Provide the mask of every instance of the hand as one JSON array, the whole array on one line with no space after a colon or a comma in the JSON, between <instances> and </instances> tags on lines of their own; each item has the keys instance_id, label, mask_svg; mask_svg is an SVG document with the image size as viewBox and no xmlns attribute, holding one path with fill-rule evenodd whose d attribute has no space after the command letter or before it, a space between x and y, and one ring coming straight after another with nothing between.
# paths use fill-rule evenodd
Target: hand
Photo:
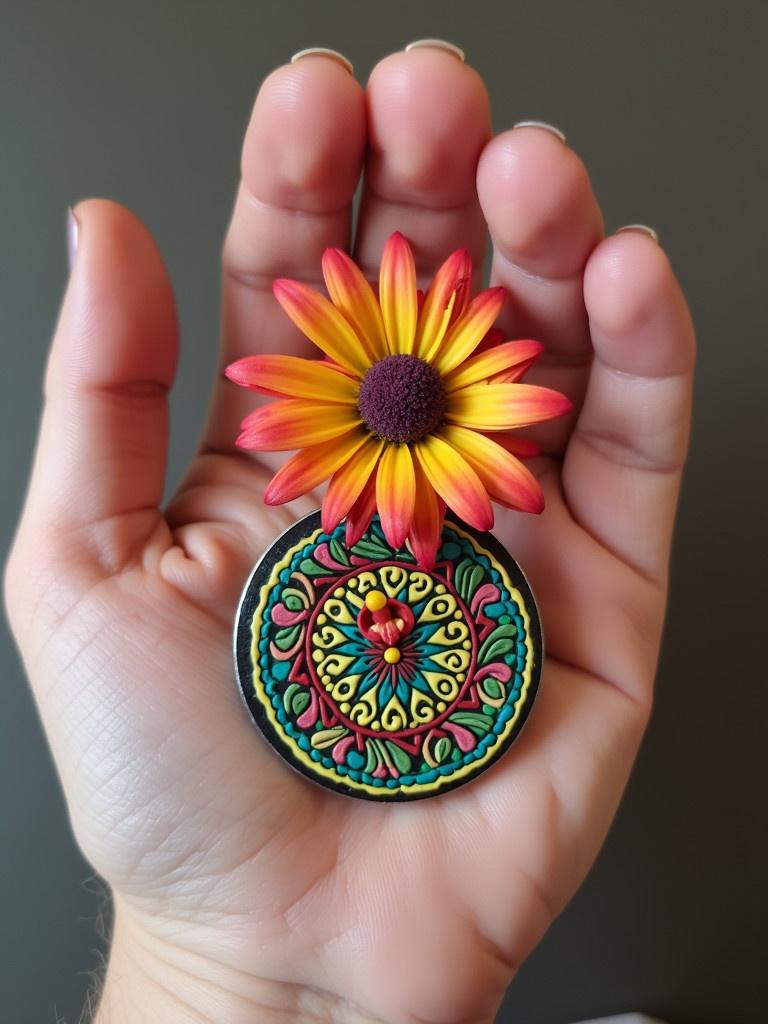
<instances>
[{"instance_id":1,"label":"hand","mask_svg":"<svg viewBox=\"0 0 768 1024\"><path fill-rule=\"evenodd\" d=\"M523 126L490 139L488 100L480 77L447 51L421 48L382 60L364 91L343 66L316 55L277 69L261 88L244 141L241 182L223 252L221 366L256 351L308 351L269 290L277 275L316 281L324 247L350 245L351 201L362 168L366 187L353 251L372 274L385 239L396 228L409 236L426 279L452 249L467 244L480 266L488 229L494 242L493 279L509 289L506 336L539 338L548 354L529 379L569 393L575 414L534 432L547 454L536 465L548 501L543 517L498 512L496 533L529 574L540 605L549 650L535 712L514 749L480 779L447 796L415 805L378 805L329 794L289 771L254 730L233 683L230 639L236 600L252 565L276 534L318 501L269 510L260 501L272 469L234 450L239 422L254 402L218 375L200 449L170 506L161 509L168 433L167 397L176 364L177 324L170 284L150 235L131 213L110 201L88 200L75 207L80 241L47 368L45 413L30 491L7 573L7 601L61 777L77 841L114 892L115 934L99 1021L241 1021L281 1014L439 1021L490 1020L517 968L576 889L594 859L616 809L647 720L664 611L670 538L688 431L694 344L689 313L662 249L643 231L626 231L603 240L601 215L580 158L547 129Z\"/></svg>"}]
</instances>

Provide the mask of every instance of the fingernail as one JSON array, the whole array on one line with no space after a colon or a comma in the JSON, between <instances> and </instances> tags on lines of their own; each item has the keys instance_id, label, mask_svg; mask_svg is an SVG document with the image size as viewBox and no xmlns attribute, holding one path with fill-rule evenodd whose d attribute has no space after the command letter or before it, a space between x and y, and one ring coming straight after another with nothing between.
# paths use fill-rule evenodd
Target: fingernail
<instances>
[{"instance_id":1,"label":"fingernail","mask_svg":"<svg viewBox=\"0 0 768 1024\"><path fill-rule=\"evenodd\" d=\"M67 207L67 249L69 270L71 270L74 264L78 245L79 235L79 223L71 207Z\"/></svg>"},{"instance_id":2,"label":"fingernail","mask_svg":"<svg viewBox=\"0 0 768 1024\"><path fill-rule=\"evenodd\" d=\"M548 131L560 139L564 145L566 142L566 135L561 130L550 124L542 121L534 120L525 120L513 124L513 129L530 127L539 128Z\"/></svg>"},{"instance_id":3,"label":"fingernail","mask_svg":"<svg viewBox=\"0 0 768 1024\"><path fill-rule=\"evenodd\" d=\"M429 38L414 41L406 45L404 49L406 53L419 48L435 48L444 50L456 56L461 62L465 62L465 53L461 48L447 41L435 38Z\"/></svg>"},{"instance_id":4,"label":"fingernail","mask_svg":"<svg viewBox=\"0 0 768 1024\"><path fill-rule=\"evenodd\" d=\"M311 47L299 51L291 57L290 62L294 63L306 57L313 56L321 56L333 60L342 66L352 75L354 75L354 68L352 63L342 54L332 49L321 47Z\"/></svg>"},{"instance_id":5,"label":"fingernail","mask_svg":"<svg viewBox=\"0 0 768 1024\"><path fill-rule=\"evenodd\" d=\"M659 241L659 237L657 232L652 227L642 224L630 224L621 227L616 230L616 233L631 231L643 232L650 236L657 244Z\"/></svg>"}]
</instances>

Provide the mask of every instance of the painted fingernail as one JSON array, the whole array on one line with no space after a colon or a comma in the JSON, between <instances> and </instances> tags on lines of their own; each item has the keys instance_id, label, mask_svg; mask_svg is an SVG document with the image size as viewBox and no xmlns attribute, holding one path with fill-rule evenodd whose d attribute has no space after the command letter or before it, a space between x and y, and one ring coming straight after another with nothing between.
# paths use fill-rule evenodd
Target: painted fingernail
<instances>
[{"instance_id":1,"label":"painted fingernail","mask_svg":"<svg viewBox=\"0 0 768 1024\"><path fill-rule=\"evenodd\" d=\"M69 270L71 270L74 264L78 245L79 235L79 223L71 207L67 207L67 249Z\"/></svg>"},{"instance_id":2,"label":"painted fingernail","mask_svg":"<svg viewBox=\"0 0 768 1024\"><path fill-rule=\"evenodd\" d=\"M657 232L652 227L642 224L631 224L620 227L616 231L616 233L631 231L646 233L649 236L657 243L659 242L659 237Z\"/></svg>"},{"instance_id":3,"label":"painted fingernail","mask_svg":"<svg viewBox=\"0 0 768 1024\"><path fill-rule=\"evenodd\" d=\"M461 62L465 62L465 53L461 48L447 41L434 38L428 38L411 42L405 46L405 52L409 52L415 49L422 48L432 48L441 49L450 53L457 57Z\"/></svg>"},{"instance_id":4,"label":"painted fingernail","mask_svg":"<svg viewBox=\"0 0 768 1024\"><path fill-rule=\"evenodd\" d=\"M566 142L566 135L561 130L550 124L539 120L525 120L515 123L513 126L514 129L531 127L545 130L551 133L560 139L564 145Z\"/></svg>"},{"instance_id":5,"label":"painted fingernail","mask_svg":"<svg viewBox=\"0 0 768 1024\"><path fill-rule=\"evenodd\" d=\"M354 68L352 63L342 54L332 49L321 47L313 47L300 50L291 57L290 63L295 63L306 57L315 56L320 56L333 60L342 66L352 75L354 75Z\"/></svg>"}]
</instances>

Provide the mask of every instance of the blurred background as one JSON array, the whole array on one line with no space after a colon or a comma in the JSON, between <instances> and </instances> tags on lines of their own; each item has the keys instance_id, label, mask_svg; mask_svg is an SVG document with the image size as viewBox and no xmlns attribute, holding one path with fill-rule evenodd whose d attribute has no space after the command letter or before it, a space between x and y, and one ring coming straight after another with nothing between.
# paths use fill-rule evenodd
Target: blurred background
<instances>
[{"instance_id":1,"label":"blurred background","mask_svg":"<svg viewBox=\"0 0 768 1024\"><path fill-rule=\"evenodd\" d=\"M65 206L89 195L109 196L133 208L153 231L174 279L183 333L182 362L173 400L172 480L193 449L213 368L217 326L218 255L237 181L240 141L258 85L271 69L305 46L332 46L349 56L363 82L378 58L416 38L438 36L458 43L489 84L497 130L531 117L559 125L589 166L610 229L637 220L656 227L691 301L700 339L695 428L674 553L672 593L654 717L619 816L590 878L519 975L499 1015L502 1022L558 1024L636 1008L675 1024L763 1024L768 1018L768 973L765 969L768 845L765 766L768 674L758 652L764 621L766 470L766 228L768 168L766 125L768 5L758 2L564 0L439 2L173 0L118 2L0 0L0 318L4 364L0 427L2 545L8 547L22 498L37 425L44 360L65 282ZM0 849L0 985L3 1022L78 1022L90 975L101 963L100 886L74 846L56 777L12 641L1 634L0 775L3 839Z\"/></svg>"}]
</instances>

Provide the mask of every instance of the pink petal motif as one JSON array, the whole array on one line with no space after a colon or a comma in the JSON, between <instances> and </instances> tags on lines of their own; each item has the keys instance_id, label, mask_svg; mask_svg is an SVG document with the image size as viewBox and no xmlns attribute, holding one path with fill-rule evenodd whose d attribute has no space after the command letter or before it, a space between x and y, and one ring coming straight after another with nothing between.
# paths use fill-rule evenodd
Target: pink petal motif
<instances>
[{"instance_id":1,"label":"pink petal motif","mask_svg":"<svg viewBox=\"0 0 768 1024\"><path fill-rule=\"evenodd\" d=\"M415 494L415 476L412 456L408 445L389 444L386 448L378 465L376 488L376 502L384 534L389 544L395 549L402 547L410 530L414 512Z\"/></svg>"},{"instance_id":2,"label":"pink petal motif","mask_svg":"<svg viewBox=\"0 0 768 1024\"><path fill-rule=\"evenodd\" d=\"M370 436L355 453L334 472L322 506L322 529L329 534L347 514L363 490L384 448L384 442Z\"/></svg>"},{"instance_id":3,"label":"pink petal motif","mask_svg":"<svg viewBox=\"0 0 768 1024\"><path fill-rule=\"evenodd\" d=\"M458 451L437 435L432 435L414 445L414 451L427 478L437 493L458 516L474 527L483 531L491 529L494 519L487 492L477 474Z\"/></svg>"},{"instance_id":4,"label":"pink petal motif","mask_svg":"<svg viewBox=\"0 0 768 1024\"><path fill-rule=\"evenodd\" d=\"M225 370L226 377L233 382L261 394L324 401L352 405L356 404L359 383L333 364L322 360L311 360L285 355L259 355L246 357L231 364Z\"/></svg>"},{"instance_id":5,"label":"pink petal motif","mask_svg":"<svg viewBox=\"0 0 768 1024\"><path fill-rule=\"evenodd\" d=\"M387 355L388 351L380 306L371 286L358 267L344 251L334 248L325 249L322 261L323 276L331 299L356 331L360 342L371 362L379 361Z\"/></svg>"},{"instance_id":6,"label":"pink petal motif","mask_svg":"<svg viewBox=\"0 0 768 1024\"><path fill-rule=\"evenodd\" d=\"M449 395L446 418L451 422L480 431L508 430L526 426L563 415L573 407L568 398L560 393L544 387L516 383L510 384L473 384Z\"/></svg>"},{"instance_id":7,"label":"pink petal motif","mask_svg":"<svg viewBox=\"0 0 768 1024\"><path fill-rule=\"evenodd\" d=\"M265 504L271 506L285 503L307 493L320 485L342 465L353 456L360 447L365 444L368 436L363 430L354 430L342 437L303 449L290 458L278 471L267 486L264 497Z\"/></svg>"},{"instance_id":8,"label":"pink petal motif","mask_svg":"<svg viewBox=\"0 0 768 1024\"><path fill-rule=\"evenodd\" d=\"M334 362L362 377L370 366L370 361L361 345L360 340L350 324L334 305L316 291L301 282L285 279L278 279L273 284L273 293L287 314L305 335L312 341Z\"/></svg>"},{"instance_id":9,"label":"pink petal motif","mask_svg":"<svg viewBox=\"0 0 768 1024\"><path fill-rule=\"evenodd\" d=\"M503 382L510 373L518 379L527 371L535 360L544 351L541 343L531 340L516 340L503 343L471 357L446 376L444 382L446 391L451 392L473 384L493 378L494 382Z\"/></svg>"},{"instance_id":10,"label":"pink petal motif","mask_svg":"<svg viewBox=\"0 0 768 1024\"><path fill-rule=\"evenodd\" d=\"M431 361L440 374L447 374L461 364L477 347L498 316L505 302L506 292L503 287L494 287L479 293L471 302L464 315L451 327L437 353Z\"/></svg>"},{"instance_id":11,"label":"pink petal motif","mask_svg":"<svg viewBox=\"0 0 768 1024\"><path fill-rule=\"evenodd\" d=\"M379 298L390 354L409 354L413 352L417 319L417 297L415 265L411 248L402 234L396 232L386 241L380 265Z\"/></svg>"},{"instance_id":12,"label":"pink petal motif","mask_svg":"<svg viewBox=\"0 0 768 1024\"><path fill-rule=\"evenodd\" d=\"M468 249L459 249L452 253L438 270L426 295L420 311L416 335L417 342L413 353L430 362L437 351L450 324L462 315L468 302L472 271L472 264Z\"/></svg>"},{"instance_id":13,"label":"pink petal motif","mask_svg":"<svg viewBox=\"0 0 768 1024\"><path fill-rule=\"evenodd\" d=\"M473 733L464 727L449 721L445 721L442 727L453 735L460 750L465 753L474 749L477 741Z\"/></svg>"},{"instance_id":14,"label":"pink petal motif","mask_svg":"<svg viewBox=\"0 0 768 1024\"><path fill-rule=\"evenodd\" d=\"M459 452L476 473L492 499L510 507L533 513L540 513L544 507L544 497L539 483L527 467L505 449L483 434L462 427L446 425L441 432L442 437Z\"/></svg>"},{"instance_id":15,"label":"pink petal motif","mask_svg":"<svg viewBox=\"0 0 768 1024\"><path fill-rule=\"evenodd\" d=\"M306 401L302 399L284 399L269 404L248 415L243 421L237 446L248 450L267 451L281 451L301 448L321 443L350 431L362 422L356 408L339 404Z\"/></svg>"}]
</instances>

